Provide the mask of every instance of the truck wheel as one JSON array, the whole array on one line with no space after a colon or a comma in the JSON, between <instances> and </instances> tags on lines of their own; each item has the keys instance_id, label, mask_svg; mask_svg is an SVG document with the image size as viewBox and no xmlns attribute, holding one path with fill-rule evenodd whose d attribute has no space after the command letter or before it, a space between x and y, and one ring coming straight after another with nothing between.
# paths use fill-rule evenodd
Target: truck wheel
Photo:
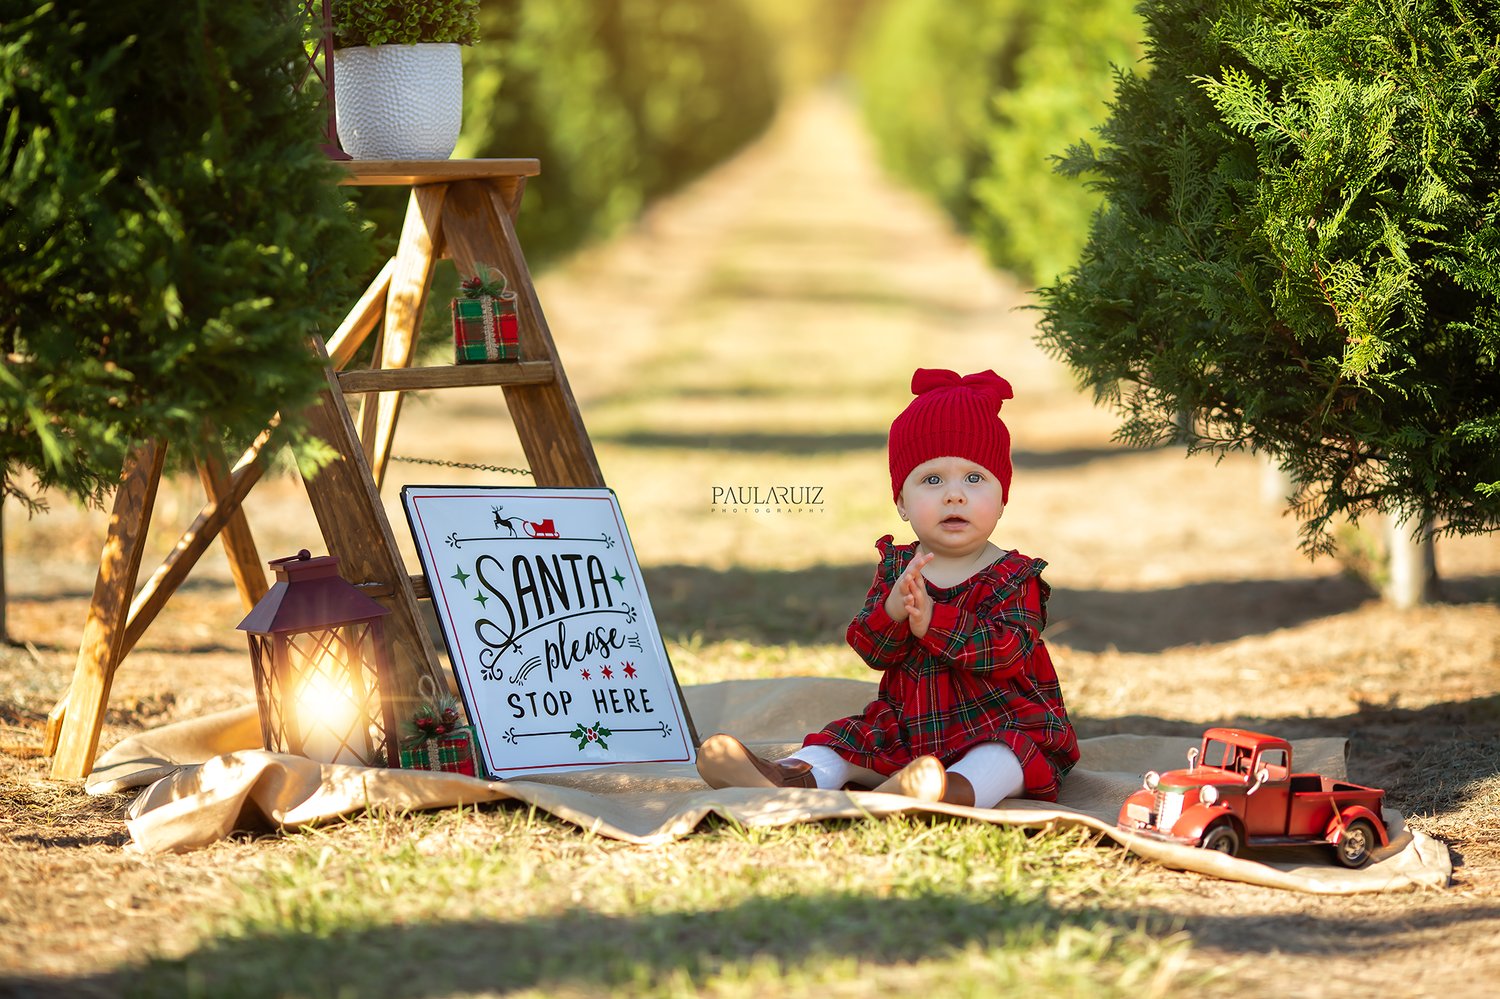
<instances>
[{"instance_id":1,"label":"truck wheel","mask_svg":"<svg viewBox=\"0 0 1500 999\"><path fill-rule=\"evenodd\" d=\"M1344 866L1351 868L1361 868L1369 862L1373 850L1378 842L1377 834L1372 824L1366 819L1357 819L1350 823L1345 829L1334 849L1337 860Z\"/></svg>"},{"instance_id":2,"label":"truck wheel","mask_svg":"<svg viewBox=\"0 0 1500 999\"><path fill-rule=\"evenodd\" d=\"M1204 849L1223 853L1232 857L1238 855L1241 844L1239 835L1232 824L1222 823L1210 827L1205 833L1199 845Z\"/></svg>"}]
</instances>

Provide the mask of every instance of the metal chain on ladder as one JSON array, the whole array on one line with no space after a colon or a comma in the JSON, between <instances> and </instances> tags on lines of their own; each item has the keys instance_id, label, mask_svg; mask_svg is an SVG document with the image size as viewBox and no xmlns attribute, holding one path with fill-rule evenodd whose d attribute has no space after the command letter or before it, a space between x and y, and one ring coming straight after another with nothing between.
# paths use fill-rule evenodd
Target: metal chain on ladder
<instances>
[{"instance_id":1,"label":"metal chain on ladder","mask_svg":"<svg viewBox=\"0 0 1500 999\"><path fill-rule=\"evenodd\" d=\"M391 455L389 460L395 462L429 465L434 466L528 476L532 474L529 469L437 459L432 459L395 455Z\"/></svg>"}]
</instances>

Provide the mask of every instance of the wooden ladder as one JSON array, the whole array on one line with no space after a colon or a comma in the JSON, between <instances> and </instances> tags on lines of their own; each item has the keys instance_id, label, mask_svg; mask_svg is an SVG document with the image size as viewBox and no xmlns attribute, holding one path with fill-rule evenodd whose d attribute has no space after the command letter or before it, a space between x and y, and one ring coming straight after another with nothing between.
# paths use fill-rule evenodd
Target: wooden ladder
<instances>
[{"instance_id":1,"label":"wooden ladder","mask_svg":"<svg viewBox=\"0 0 1500 999\"><path fill-rule=\"evenodd\" d=\"M385 621L396 672L389 695L402 717L416 700L421 676L438 676L438 659L415 600L429 595L425 578L407 573L380 497L404 391L499 385L538 486L603 486L603 477L542 311L514 227L526 180L540 171L535 158L445 161L351 161L346 185L409 185L411 193L397 250L328 341L310 345L327 359L328 385L306 415L312 432L330 444L339 456L305 484L328 552L339 557L341 573L392 611ZM82 778L92 770L113 677L121 662L215 538L221 536L246 610L267 591L266 575L240 506L265 469L263 450L273 438L275 419L232 468L213 455L199 463L208 503L138 594L135 587L167 444L163 441L145 441L127 460L115 501L71 687L49 716L45 750L53 755L54 778ZM483 265L499 267L516 291L521 347L519 363L410 366L434 268L446 256L466 275ZM373 368L345 370L359 348L378 329ZM350 395L364 395L357 422L345 399Z\"/></svg>"}]
</instances>

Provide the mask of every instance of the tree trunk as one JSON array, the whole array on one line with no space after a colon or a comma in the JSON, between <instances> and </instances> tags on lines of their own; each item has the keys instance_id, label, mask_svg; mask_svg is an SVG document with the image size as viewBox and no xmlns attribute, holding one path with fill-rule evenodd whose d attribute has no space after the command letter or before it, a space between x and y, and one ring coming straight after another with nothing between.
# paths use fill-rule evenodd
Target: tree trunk
<instances>
[{"instance_id":1,"label":"tree trunk","mask_svg":"<svg viewBox=\"0 0 1500 999\"><path fill-rule=\"evenodd\" d=\"M1384 594L1386 600L1397 608L1415 607L1435 599L1437 588L1437 574L1431 522L1416 525L1413 521L1400 519L1394 514L1386 517L1388 552L1388 577Z\"/></svg>"},{"instance_id":2,"label":"tree trunk","mask_svg":"<svg viewBox=\"0 0 1500 999\"><path fill-rule=\"evenodd\" d=\"M1260 489L1261 500L1265 506L1275 509L1286 509L1294 490L1290 476L1268 455L1260 455L1262 467Z\"/></svg>"},{"instance_id":3,"label":"tree trunk","mask_svg":"<svg viewBox=\"0 0 1500 999\"><path fill-rule=\"evenodd\" d=\"M5 573L4 528L4 500L3 481L0 481L0 644L9 644L11 640L8 632L7 609L7 597Z\"/></svg>"}]
</instances>

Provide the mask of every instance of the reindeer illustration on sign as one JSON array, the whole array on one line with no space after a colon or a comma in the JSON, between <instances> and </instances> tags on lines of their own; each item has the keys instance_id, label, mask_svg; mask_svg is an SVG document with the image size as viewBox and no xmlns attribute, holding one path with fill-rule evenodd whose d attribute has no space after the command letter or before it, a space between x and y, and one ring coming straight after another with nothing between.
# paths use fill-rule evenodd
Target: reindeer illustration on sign
<instances>
[{"instance_id":1,"label":"reindeer illustration on sign","mask_svg":"<svg viewBox=\"0 0 1500 999\"><path fill-rule=\"evenodd\" d=\"M511 537L518 537L516 523L526 524L520 517L504 517L501 513L503 506L492 506L492 512L494 519L493 526L497 529L503 527L507 529Z\"/></svg>"}]
</instances>

